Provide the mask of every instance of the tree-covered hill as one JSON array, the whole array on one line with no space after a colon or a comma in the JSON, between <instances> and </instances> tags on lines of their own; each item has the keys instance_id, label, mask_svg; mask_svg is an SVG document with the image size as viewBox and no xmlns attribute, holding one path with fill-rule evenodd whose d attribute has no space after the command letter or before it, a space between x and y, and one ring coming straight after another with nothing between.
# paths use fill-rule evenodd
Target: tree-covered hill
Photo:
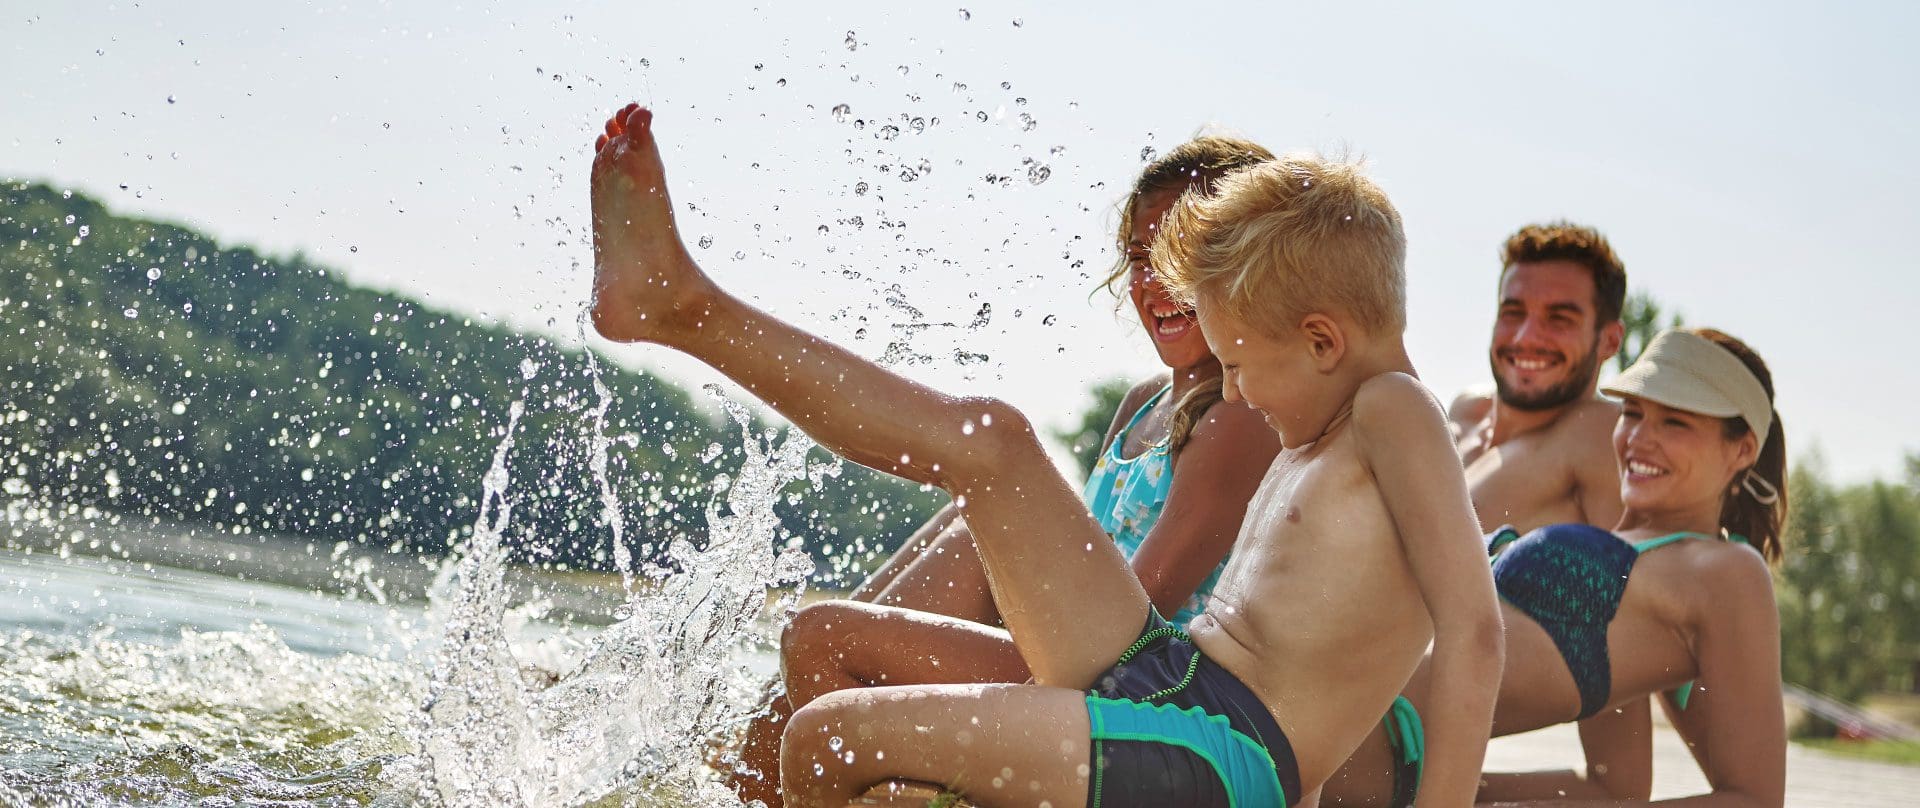
<instances>
[{"instance_id":1,"label":"tree-covered hill","mask_svg":"<svg viewBox=\"0 0 1920 808\"><path fill-rule=\"evenodd\" d=\"M742 440L738 426L714 422L681 390L652 376L596 362L609 397L597 394L586 353L389 294L356 287L302 257L274 258L173 225L115 215L91 198L10 179L0 184L0 478L10 496L207 524L220 531L286 533L429 553L441 552L472 526L484 471L515 399L525 402L512 463L517 545L527 559L606 568L611 550L590 468L594 410L606 404L604 435L611 437L611 477L638 556L647 557L676 535L701 537L711 478L728 466ZM864 469L851 468L782 505L785 526L824 558L859 561L902 538L936 504L933 496Z\"/></svg>"}]
</instances>

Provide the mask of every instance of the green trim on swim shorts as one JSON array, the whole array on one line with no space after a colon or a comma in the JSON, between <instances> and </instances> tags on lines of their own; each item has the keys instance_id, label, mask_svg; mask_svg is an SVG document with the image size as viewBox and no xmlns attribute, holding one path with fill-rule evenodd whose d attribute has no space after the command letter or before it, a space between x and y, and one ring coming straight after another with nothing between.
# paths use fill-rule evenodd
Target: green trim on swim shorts
<instances>
[{"instance_id":1,"label":"green trim on swim shorts","mask_svg":"<svg viewBox=\"0 0 1920 808\"><path fill-rule=\"evenodd\" d=\"M1401 696L1396 698L1383 720L1383 725L1395 759L1392 807L1406 808L1414 803L1424 771L1424 728L1418 712L1407 698ZM1412 782L1408 783L1402 774L1405 767L1412 767Z\"/></svg>"},{"instance_id":2,"label":"green trim on swim shorts","mask_svg":"<svg viewBox=\"0 0 1920 808\"><path fill-rule=\"evenodd\" d=\"M1226 716L1212 715L1201 709L1088 696L1086 702L1088 708L1090 739L1097 746L1102 741L1137 741L1157 743L1184 748L1206 761L1220 779L1232 808L1286 807L1287 802L1270 754L1258 742L1234 729ZM1099 808L1101 770L1096 753L1094 803L1090 808ZM1258 770L1237 763L1248 755L1266 764Z\"/></svg>"}]
</instances>

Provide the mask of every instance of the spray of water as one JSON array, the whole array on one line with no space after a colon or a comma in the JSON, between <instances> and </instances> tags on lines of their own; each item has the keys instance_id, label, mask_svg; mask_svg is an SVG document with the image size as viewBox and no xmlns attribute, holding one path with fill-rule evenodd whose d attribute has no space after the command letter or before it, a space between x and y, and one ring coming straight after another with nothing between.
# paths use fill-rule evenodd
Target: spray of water
<instances>
[{"instance_id":1,"label":"spray of water","mask_svg":"<svg viewBox=\"0 0 1920 808\"><path fill-rule=\"evenodd\" d=\"M775 550L781 527L773 506L793 482L831 472L806 465L811 443L797 432L754 432L748 411L709 388L742 435L741 463L733 474L717 473L706 512L707 536L671 538L662 561L635 573L610 485L603 414L610 393L595 379L601 402L590 420L593 469L628 595L613 624L591 640L580 662L543 690L528 685L508 632L503 540L511 529L510 456L521 405L516 401L484 482L481 513L466 551L444 571L441 642L417 732L429 773L419 795L454 805L571 806L617 794L640 804L713 805L738 804L707 765L712 741L751 718L761 680L742 659L764 637L755 622L767 609L770 590L784 590L772 608L777 615L792 610L814 562L799 547Z\"/></svg>"}]
</instances>

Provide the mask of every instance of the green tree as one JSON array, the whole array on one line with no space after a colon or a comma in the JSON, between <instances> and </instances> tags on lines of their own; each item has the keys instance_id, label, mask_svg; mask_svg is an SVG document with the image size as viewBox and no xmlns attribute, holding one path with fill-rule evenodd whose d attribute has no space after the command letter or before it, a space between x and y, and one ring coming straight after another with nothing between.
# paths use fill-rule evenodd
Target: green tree
<instances>
[{"instance_id":1,"label":"green tree","mask_svg":"<svg viewBox=\"0 0 1920 808\"><path fill-rule=\"evenodd\" d=\"M21 181L0 181L0 476L10 493L159 520L189 521L230 534L269 531L437 554L470 531L482 473L514 402L522 402L510 493L522 559L604 568L612 562L593 475L591 413L604 404L612 484L639 559L657 558L673 536L703 537L712 480L730 461L725 449L766 428L715 421L685 392L650 375L621 369L604 358L350 283L301 256L273 258L169 224L117 216L87 197ZM856 466L779 506L783 529L835 564L835 555L885 552L932 511L935 495Z\"/></svg>"},{"instance_id":2,"label":"green tree","mask_svg":"<svg viewBox=\"0 0 1920 808\"><path fill-rule=\"evenodd\" d=\"M1816 458L1797 463L1791 478L1791 510L1785 559L1778 574L1777 589L1782 622L1783 677L1788 681L1850 702L1880 690L1913 688L1913 665L1920 650L1920 474L1911 473L1904 483L1876 481L1836 489L1827 482ZM1909 458L1909 469L1915 468L1920 458Z\"/></svg>"},{"instance_id":3,"label":"green tree","mask_svg":"<svg viewBox=\"0 0 1920 808\"><path fill-rule=\"evenodd\" d=\"M1656 335L1663 331L1682 327L1684 323L1682 315L1676 311L1670 313L1649 293L1642 291L1629 294L1624 303L1620 318L1625 328L1625 335L1620 352L1616 356L1618 370L1624 370L1636 360Z\"/></svg>"},{"instance_id":4,"label":"green tree","mask_svg":"<svg viewBox=\"0 0 1920 808\"><path fill-rule=\"evenodd\" d=\"M1115 378L1097 383L1089 392L1093 402L1085 409L1077 425L1069 429L1055 429L1051 431L1052 436L1063 443L1073 455L1083 475L1090 474L1115 413L1127 393L1132 389L1133 383L1124 379Z\"/></svg>"}]
</instances>

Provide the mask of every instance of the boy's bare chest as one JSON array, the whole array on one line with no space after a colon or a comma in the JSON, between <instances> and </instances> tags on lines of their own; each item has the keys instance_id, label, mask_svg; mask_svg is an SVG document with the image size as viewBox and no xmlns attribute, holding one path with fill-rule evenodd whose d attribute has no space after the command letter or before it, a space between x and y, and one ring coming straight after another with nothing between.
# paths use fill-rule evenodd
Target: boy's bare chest
<instances>
[{"instance_id":1,"label":"boy's bare chest","mask_svg":"<svg viewBox=\"0 0 1920 808\"><path fill-rule=\"evenodd\" d=\"M1336 449L1307 459L1277 459L1249 507L1242 547L1269 562L1288 559L1295 564L1309 561L1332 546L1358 541L1357 535L1377 531L1386 515L1376 487L1357 459Z\"/></svg>"}]
</instances>

